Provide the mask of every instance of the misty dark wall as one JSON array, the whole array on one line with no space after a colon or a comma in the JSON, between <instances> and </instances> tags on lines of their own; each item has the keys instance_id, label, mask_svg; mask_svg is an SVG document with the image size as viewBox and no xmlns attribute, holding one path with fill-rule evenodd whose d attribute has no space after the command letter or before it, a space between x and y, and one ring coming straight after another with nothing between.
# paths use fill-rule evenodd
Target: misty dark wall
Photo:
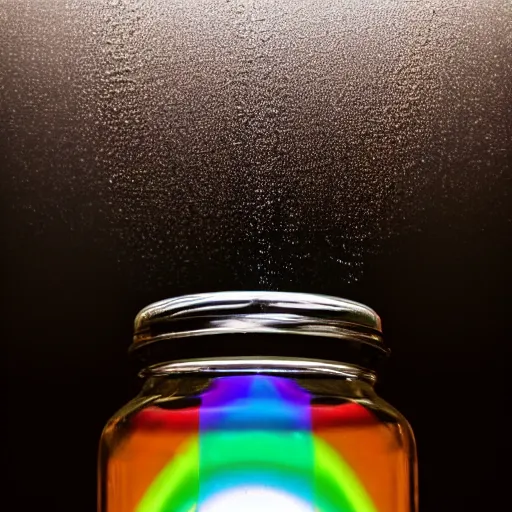
<instances>
[{"instance_id":1,"label":"misty dark wall","mask_svg":"<svg viewBox=\"0 0 512 512\"><path fill-rule=\"evenodd\" d=\"M135 393L139 384L126 357L134 314L148 302L184 293L234 289L272 289L326 293L366 302L380 313L393 355L381 377L380 393L406 415L416 432L420 464L421 511L489 510L498 504L506 489L502 449L506 428L506 372L510 340L510 295L512 60L511 8L509 0L436 0L418 3L405 0L240 0L154 1L3 0L0 4L0 96L3 319L7 357L8 494L22 511L42 506L57 511L89 511L95 508L96 445L106 419Z\"/></svg>"}]
</instances>

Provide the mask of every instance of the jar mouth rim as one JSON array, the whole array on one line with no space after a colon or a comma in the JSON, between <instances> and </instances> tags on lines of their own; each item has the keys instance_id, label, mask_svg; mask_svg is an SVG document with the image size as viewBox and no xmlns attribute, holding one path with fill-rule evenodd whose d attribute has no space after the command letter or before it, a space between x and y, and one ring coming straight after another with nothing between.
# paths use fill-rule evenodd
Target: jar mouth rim
<instances>
[{"instance_id":1,"label":"jar mouth rim","mask_svg":"<svg viewBox=\"0 0 512 512\"><path fill-rule=\"evenodd\" d=\"M160 341L216 335L263 335L261 334L304 336L323 338L349 340L372 346L379 351L387 354L389 350L383 343L381 320L377 313L366 305L346 299L325 295L305 293L265 291L228 291L187 295L155 302L142 309L135 318L133 342L129 351L135 351L146 346Z\"/></svg>"}]
</instances>

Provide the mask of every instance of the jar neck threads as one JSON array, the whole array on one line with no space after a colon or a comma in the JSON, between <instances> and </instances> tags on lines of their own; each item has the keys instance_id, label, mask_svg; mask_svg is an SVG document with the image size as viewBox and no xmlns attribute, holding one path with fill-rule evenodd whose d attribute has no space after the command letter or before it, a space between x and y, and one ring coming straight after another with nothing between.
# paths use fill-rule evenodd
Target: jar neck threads
<instances>
[{"instance_id":1,"label":"jar neck threads","mask_svg":"<svg viewBox=\"0 0 512 512\"><path fill-rule=\"evenodd\" d=\"M141 377L158 377L186 375L206 375L249 374L269 374L297 376L308 376L341 378L347 380L361 380L373 385L376 381L376 374L370 370L355 365L322 360L289 358L251 357L215 358L193 359L161 363L147 367L140 372Z\"/></svg>"}]
</instances>

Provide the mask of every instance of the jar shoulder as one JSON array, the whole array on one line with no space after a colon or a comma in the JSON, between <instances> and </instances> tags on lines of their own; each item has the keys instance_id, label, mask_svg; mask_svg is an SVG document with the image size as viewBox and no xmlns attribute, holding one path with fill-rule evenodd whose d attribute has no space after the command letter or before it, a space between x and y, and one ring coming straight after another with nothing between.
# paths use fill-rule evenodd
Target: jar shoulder
<instances>
[{"instance_id":1,"label":"jar shoulder","mask_svg":"<svg viewBox=\"0 0 512 512\"><path fill-rule=\"evenodd\" d=\"M414 436L409 422L397 409L379 395L370 384L363 382L350 382L337 379L292 379L274 380L256 379L250 382L252 387L244 391L245 380L213 379L163 379L146 382L141 393L116 412L108 421L103 431L102 440L108 444L117 444L117 439L122 438L135 428L139 430L196 430L212 422L221 412L227 420L221 424L227 428L293 428L297 425L310 422L312 428L347 428L351 425L385 426L410 445L414 445Z\"/></svg>"}]
</instances>

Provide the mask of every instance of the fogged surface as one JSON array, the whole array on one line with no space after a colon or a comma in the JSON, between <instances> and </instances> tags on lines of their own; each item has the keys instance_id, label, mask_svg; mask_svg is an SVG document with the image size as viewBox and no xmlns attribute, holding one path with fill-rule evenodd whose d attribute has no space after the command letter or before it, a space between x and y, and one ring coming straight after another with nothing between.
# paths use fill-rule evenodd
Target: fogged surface
<instances>
[{"instance_id":1,"label":"fogged surface","mask_svg":"<svg viewBox=\"0 0 512 512\"><path fill-rule=\"evenodd\" d=\"M40 245L91 246L136 288L160 287L170 292L259 287L329 291L362 278L369 255L378 254L384 242L435 223L477 223L481 230L503 215L509 197L511 89L511 3L507 0L456 1L358 0L172 0L51 1L1 0L2 125L7 186L8 226L21 238L40 240Z\"/></svg>"}]
</instances>

